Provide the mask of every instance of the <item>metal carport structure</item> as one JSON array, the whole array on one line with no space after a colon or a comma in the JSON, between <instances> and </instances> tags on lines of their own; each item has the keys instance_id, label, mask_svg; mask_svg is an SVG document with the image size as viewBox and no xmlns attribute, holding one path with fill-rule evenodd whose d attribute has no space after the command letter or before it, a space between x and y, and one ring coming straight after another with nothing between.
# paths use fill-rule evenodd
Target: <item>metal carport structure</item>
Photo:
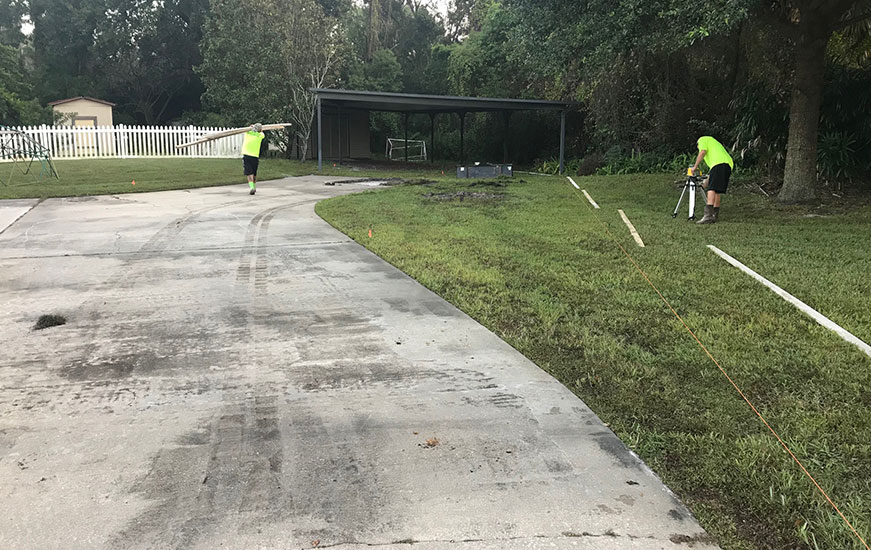
<instances>
[{"instance_id":1,"label":"metal carport structure","mask_svg":"<svg viewBox=\"0 0 871 550\"><path fill-rule=\"evenodd\" d=\"M356 110L391 112L403 113L405 140L408 141L408 118L410 114L429 114L431 121L431 143L434 149L435 118L437 114L456 113L460 119L460 163L464 165L464 123L466 114L474 112L494 112L503 114L505 134L508 133L511 113L518 111L559 111L561 116L560 131L560 173L564 173L565 151L566 114L570 110L577 108L579 104L575 102L495 98L482 98L379 92L314 88L310 90L316 95L318 150L318 171L322 170L323 161L322 122L322 113L325 106L340 112ZM507 138L503 142L503 156L507 163Z\"/></svg>"}]
</instances>

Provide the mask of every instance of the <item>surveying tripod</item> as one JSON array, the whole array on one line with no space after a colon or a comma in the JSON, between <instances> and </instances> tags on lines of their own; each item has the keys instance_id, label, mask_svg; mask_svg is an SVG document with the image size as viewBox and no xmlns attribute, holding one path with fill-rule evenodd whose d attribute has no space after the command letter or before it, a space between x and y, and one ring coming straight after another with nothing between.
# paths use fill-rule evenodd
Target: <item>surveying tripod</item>
<instances>
[{"instance_id":1,"label":"surveying tripod","mask_svg":"<svg viewBox=\"0 0 871 550\"><path fill-rule=\"evenodd\" d=\"M685 195L689 194L688 202L689 206L689 213L688 220L695 220L695 203L696 193L699 194L703 204L707 202L703 185L707 178L704 176L696 176L692 174L692 169L687 170L687 179L684 184L682 192L673 213L672 217L676 218L680 207Z\"/></svg>"}]
</instances>

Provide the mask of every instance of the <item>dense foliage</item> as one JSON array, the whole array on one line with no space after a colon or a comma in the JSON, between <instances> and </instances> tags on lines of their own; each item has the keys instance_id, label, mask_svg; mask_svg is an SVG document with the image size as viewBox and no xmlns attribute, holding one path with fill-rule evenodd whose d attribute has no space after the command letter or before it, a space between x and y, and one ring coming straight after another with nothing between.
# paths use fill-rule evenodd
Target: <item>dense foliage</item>
<instances>
[{"instance_id":1,"label":"dense foliage","mask_svg":"<svg viewBox=\"0 0 871 550\"><path fill-rule=\"evenodd\" d=\"M569 153L575 167L601 166L606 153L612 166L633 166L633 158L659 159L642 164L653 169L693 150L696 137L710 133L732 148L742 168L762 181L785 186L784 198L802 201L822 187L862 189L871 163L871 130L862 122L871 104L869 69L871 0L716 0L703 4L684 0L452 0L445 16L424 0L165 0L157 3L138 0L1 0L0 7L0 115L5 123L45 121L48 115L39 105L65 96L90 95L116 102L117 122L166 123L176 121L217 124L284 118L305 122L311 113L311 100L304 91L314 84L379 91L578 100L584 107L569 120ZM503 138L508 139L511 161L528 165L557 155L553 116L524 114L513 116L507 137L500 116L470 115L466 120L468 159L502 161ZM459 120L456 114L436 117L436 143L430 146L442 159L459 156ZM381 150L387 137L402 135L401 117L388 114L372 115L373 152ZM430 117L411 116L411 137L429 139ZM31 21L31 33L21 23Z\"/></svg>"}]
</instances>

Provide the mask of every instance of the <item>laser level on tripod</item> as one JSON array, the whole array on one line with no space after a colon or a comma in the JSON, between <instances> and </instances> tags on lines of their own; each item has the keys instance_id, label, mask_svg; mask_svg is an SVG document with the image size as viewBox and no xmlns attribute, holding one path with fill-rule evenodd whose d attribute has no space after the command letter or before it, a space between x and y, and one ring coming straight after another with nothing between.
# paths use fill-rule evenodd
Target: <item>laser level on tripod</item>
<instances>
[{"instance_id":1,"label":"laser level on tripod","mask_svg":"<svg viewBox=\"0 0 871 550\"><path fill-rule=\"evenodd\" d=\"M706 200L704 189L704 183L707 177L701 175L695 176L691 167L687 172L687 178L684 184L682 192L673 213L672 217L676 218L682 202L684 198L688 193L688 199L689 213L688 220L695 220L695 204L696 192L700 195L702 203L705 204Z\"/></svg>"}]
</instances>

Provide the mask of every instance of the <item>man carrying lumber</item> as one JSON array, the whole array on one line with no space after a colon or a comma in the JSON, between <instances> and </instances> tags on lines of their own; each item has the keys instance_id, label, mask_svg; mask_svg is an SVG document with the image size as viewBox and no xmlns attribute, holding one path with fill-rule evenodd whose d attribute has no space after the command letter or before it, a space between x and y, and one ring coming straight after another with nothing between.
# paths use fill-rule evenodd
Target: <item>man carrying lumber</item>
<instances>
[{"instance_id":1,"label":"man carrying lumber","mask_svg":"<svg viewBox=\"0 0 871 550\"><path fill-rule=\"evenodd\" d=\"M242 148L243 162L243 173L247 177L250 189L250 195L254 195L256 191L256 180L261 144L265 136L262 130L262 124L256 122L244 135Z\"/></svg>"},{"instance_id":2,"label":"man carrying lumber","mask_svg":"<svg viewBox=\"0 0 871 550\"><path fill-rule=\"evenodd\" d=\"M732 158L721 143L711 136L704 136L699 138L697 143L699 152L695 164L691 169L693 174L697 174L702 159L709 168L709 177L706 189L707 197L704 215L698 224L709 224L717 222L720 207L721 195L726 193L734 163Z\"/></svg>"}]
</instances>

